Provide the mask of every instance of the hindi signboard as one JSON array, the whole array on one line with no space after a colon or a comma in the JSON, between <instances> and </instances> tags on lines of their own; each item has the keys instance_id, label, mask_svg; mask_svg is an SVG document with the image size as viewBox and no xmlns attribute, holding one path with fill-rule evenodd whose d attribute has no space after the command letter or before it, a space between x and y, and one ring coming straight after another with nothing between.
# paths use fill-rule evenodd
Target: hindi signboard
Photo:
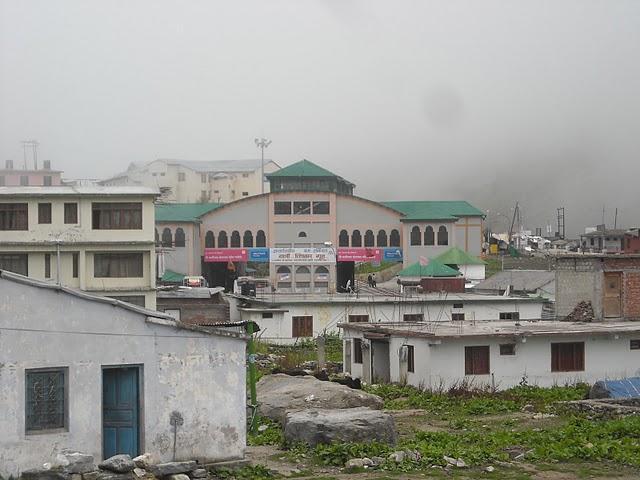
<instances>
[{"instance_id":1,"label":"hindi signboard","mask_svg":"<svg viewBox=\"0 0 640 480\"><path fill-rule=\"evenodd\" d=\"M326 264L335 263L336 258L334 249L328 248L311 248L271 248L269 254L271 263L278 264Z\"/></svg>"},{"instance_id":2,"label":"hindi signboard","mask_svg":"<svg viewBox=\"0 0 640 480\"><path fill-rule=\"evenodd\" d=\"M204 257L204 262L246 262L248 257L248 249L242 248L205 248Z\"/></svg>"},{"instance_id":3,"label":"hindi signboard","mask_svg":"<svg viewBox=\"0 0 640 480\"><path fill-rule=\"evenodd\" d=\"M349 261L358 262L380 262L382 255L382 249L378 248L348 248L338 248L337 255L338 261L351 262Z\"/></svg>"}]
</instances>

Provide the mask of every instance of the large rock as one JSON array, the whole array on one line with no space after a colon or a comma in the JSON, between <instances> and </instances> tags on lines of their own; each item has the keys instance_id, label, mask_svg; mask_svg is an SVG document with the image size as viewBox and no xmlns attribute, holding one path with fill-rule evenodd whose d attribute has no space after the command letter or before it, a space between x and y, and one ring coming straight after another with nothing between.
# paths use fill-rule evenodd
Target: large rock
<instances>
[{"instance_id":1,"label":"large rock","mask_svg":"<svg viewBox=\"0 0 640 480\"><path fill-rule=\"evenodd\" d=\"M64 472L57 470L39 468L37 469L32 469L26 470L21 472L20 479L23 480L70 480L70 475Z\"/></svg>"},{"instance_id":2,"label":"large rock","mask_svg":"<svg viewBox=\"0 0 640 480\"><path fill-rule=\"evenodd\" d=\"M195 461L185 461L183 462L171 462L154 465L150 467L151 472L157 477L161 477L178 474L187 473L192 471L196 469L197 465Z\"/></svg>"},{"instance_id":3,"label":"large rock","mask_svg":"<svg viewBox=\"0 0 640 480\"><path fill-rule=\"evenodd\" d=\"M383 402L380 397L357 390L332 382L326 382L318 380L312 376L291 376L283 374L264 375L257 384L259 411L261 415L277 421L284 422L286 412L309 409L346 409L356 407L368 407L372 409L382 409Z\"/></svg>"},{"instance_id":4,"label":"large rock","mask_svg":"<svg viewBox=\"0 0 640 480\"><path fill-rule=\"evenodd\" d=\"M91 455L69 450L64 450L56 456L56 465L60 466L65 472L73 474L82 474L96 470L94 463L94 457Z\"/></svg>"},{"instance_id":5,"label":"large rock","mask_svg":"<svg viewBox=\"0 0 640 480\"><path fill-rule=\"evenodd\" d=\"M148 469L157 463L156 458L152 454L148 453L143 454L133 458L134 465L139 468L144 469Z\"/></svg>"},{"instance_id":6,"label":"large rock","mask_svg":"<svg viewBox=\"0 0 640 480\"><path fill-rule=\"evenodd\" d=\"M359 408L335 409L313 409L291 412L286 415L284 426L284 437L288 443L303 442L312 446L334 442L365 442L376 441L395 445L396 435L394 421L392 416L382 411L361 407Z\"/></svg>"},{"instance_id":7,"label":"large rock","mask_svg":"<svg viewBox=\"0 0 640 480\"><path fill-rule=\"evenodd\" d=\"M100 469L107 470L111 472L120 473L124 473L131 472L135 467L134 463L130 455L126 454L118 454L107 459L100 463L99 466Z\"/></svg>"}]
</instances>

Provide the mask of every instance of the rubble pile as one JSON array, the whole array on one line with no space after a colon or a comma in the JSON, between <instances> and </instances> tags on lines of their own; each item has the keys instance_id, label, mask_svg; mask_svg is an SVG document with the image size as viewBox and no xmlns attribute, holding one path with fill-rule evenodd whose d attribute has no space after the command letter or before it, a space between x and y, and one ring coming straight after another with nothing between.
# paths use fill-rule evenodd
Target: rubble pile
<instances>
[{"instance_id":1,"label":"rubble pile","mask_svg":"<svg viewBox=\"0 0 640 480\"><path fill-rule=\"evenodd\" d=\"M565 321L576 322L592 322L595 318L593 307L590 301L580 301L576 306L570 314L565 317Z\"/></svg>"},{"instance_id":2,"label":"rubble pile","mask_svg":"<svg viewBox=\"0 0 640 480\"><path fill-rule=\"evenodd\" d=\"M157 480L203 480L209 478L217 478L193 461L158 463L152 455L148 453L132 458L128 455L120 454L109 458L100 463L96 467L93 456L76 451L64 450L50 463L46 463L40 468L23 471L20 476L20 480Z\"/></svg>"}]
</instances>

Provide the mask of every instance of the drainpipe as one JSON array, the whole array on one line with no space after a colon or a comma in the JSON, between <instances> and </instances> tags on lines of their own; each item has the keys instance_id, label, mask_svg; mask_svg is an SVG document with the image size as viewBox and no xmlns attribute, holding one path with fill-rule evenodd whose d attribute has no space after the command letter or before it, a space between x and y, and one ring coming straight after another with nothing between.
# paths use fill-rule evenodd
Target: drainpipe
<instances>
[{"instance_id":1,"label":"drainpipe","mask_svg":"<svg viewBox=\"0 0 640 480\"><path fill-rule=\"evenodd\" d=\"M254 432L256 427L257 398L256 383L255 351L253 323L254 322L250 321L247 324L247 332L249 336L248 347L248 363L251 405L252 411L251 423L249 428L250 432Z\"/></svg>"},{"instance_id":2,"label":"drainpipe","mask_svg":"<svg viewBox=\"0 0 640 480\"><path fill-rule=\"evenodd\" d=\"M61 263L60 254L60 241L58 238L56 241L56 281L57 285L61 285L60 274Z\"/></svg>"}]
</instances>

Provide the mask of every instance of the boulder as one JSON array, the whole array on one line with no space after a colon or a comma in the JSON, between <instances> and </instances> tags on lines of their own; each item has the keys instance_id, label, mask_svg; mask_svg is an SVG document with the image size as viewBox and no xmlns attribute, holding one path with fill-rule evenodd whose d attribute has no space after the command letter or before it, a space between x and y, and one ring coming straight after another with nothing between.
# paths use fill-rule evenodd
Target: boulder
<instances>
[{"instance_id":1,"label":"boulder","mask_svg":"<svg viewBox=\"0 0 640 480\"><path fill-rule=\"evenodd\" d=\"M148 453L143 454L133 458L134 465L138 468L145 469L149 469L153 465L157 463L156 459L152 454Z\"/></svg>"},{"instance_id":2,"label":"boulder","mask_svg":"<svg viewBox=\"0 0 640 480\"><path fill-rule=\"evenodd\" d=\"M94 457L91 455L69 450L64 450L56 456L55 464L59 466L66 472L72 474L82 474L96 470L94 463Z\"/></svg>"},{"instance_id":3,"label":"boulder","mask_svg":"<svg viewBox=\"0 0 640 480\"><path fill-rule=\"evenodd\" d=\"M182 462L171 462L154 465L150 467L151 472L157 477L161 477L178 474L187 473L196 470L197 466L196 461L186 461Z\"/></svg>"},{"instance_id":4,"label":"boulder","mask_svg":"<svg viewBox=\"0 0 640 480\"><path fill-rule=\"evenodd\" d=\"M185 474L173 474L175 475L170 475L168 478L168 480L190 480L189 476Z\"/></svg>"},{"instance_id":5,"label":"boulder","mask_svg":"<svg viewBox=\"0 0 640 480\"><path fill-rule=\"evenodd\" d=\"M290 412L286 415L284 425L284 437L288 443L303 442L313 447L319 444L328 444L334 442L364 442L377 441L394 445L396 441L395 425L392 416L381 411L363 407L357 408L333 409L313 409Z\"/></svg>"},{"instance_id":6,"label":"boulder","mask_svg":"<svg viewBox=\"0 0 640 480\"><path fill-rule=\"evenodd\" d=\"M282 374L264 375L257 384L257 391L259 403L259 411L261 415L283 423L287 412L309 409L347 409L355 407L367 407L371 409L382 409L383 402L380 397L333 382L323 382L311 376L300 376L296 377Z\"/></svg>"},{"instance_id":7,"label":"boulder","mask_svg":"<svg viewBox=\"0 0 640 480\"><path fill-rule=\"evenodd\" d=\"M206 469L202 468L199 468L195 470L190 474L191 478L198 479L203 478L207 478L208 474Z\"/></svg>"},{"instance_id":8,"label":"boulder","mask_svg":"<svg viewBox=\"0 0 640 480\"><path fill-rule=\"evenodd\" d=\"M111 472L120 473L124 473L131 472L135 467L134 462L128 454L119 454L111 457L105 460L98 465L99 468L103 470L107 470Z\"/></svg>"},{"instance_id":9,"label":"boulder","mask_svg":"<svg viewBox=\"0 0 640 480\"><path fill-rule=\"evenodd\" d=\"M21 472L20 480L70 480L70 475L64 472L58 470L54 470L43 468L36 469L30 469Z\"/></svg>"}]
</instances>

